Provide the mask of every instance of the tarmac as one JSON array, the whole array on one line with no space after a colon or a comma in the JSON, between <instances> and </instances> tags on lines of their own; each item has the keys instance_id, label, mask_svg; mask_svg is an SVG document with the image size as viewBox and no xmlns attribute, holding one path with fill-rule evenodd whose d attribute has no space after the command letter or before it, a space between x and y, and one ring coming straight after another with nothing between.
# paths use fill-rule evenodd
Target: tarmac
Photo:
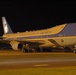
<instances>
[{"instance_id":1,"label":"tarmac","mask_svg":"<svg viewBox=\"0 0 76 75\"><path fill-rule=\"evenodd\" d=\"M67 67L76 66L76 54L72 52L37 52L23 53L20 51L6 50L0 50L0 69L14 69L29 68L46 68L61 67Z\"/></svg>"}]
</instances>

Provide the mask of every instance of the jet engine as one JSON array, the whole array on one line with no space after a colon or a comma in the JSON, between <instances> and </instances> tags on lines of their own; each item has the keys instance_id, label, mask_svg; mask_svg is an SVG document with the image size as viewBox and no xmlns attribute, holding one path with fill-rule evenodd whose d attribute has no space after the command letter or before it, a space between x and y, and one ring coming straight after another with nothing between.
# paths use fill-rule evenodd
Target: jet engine
<instances>
[{"instance_id":1,"label":"jet engine","mask_svg":"<svg viewBox=\"0 0 76 75\"><path fill-rule=\"evenodd\" d=\"M19 42L15 41L11 41L10 44L13 50L22 50L23 48L23 44L22 44Z\"/></svg>"}]
</instances>

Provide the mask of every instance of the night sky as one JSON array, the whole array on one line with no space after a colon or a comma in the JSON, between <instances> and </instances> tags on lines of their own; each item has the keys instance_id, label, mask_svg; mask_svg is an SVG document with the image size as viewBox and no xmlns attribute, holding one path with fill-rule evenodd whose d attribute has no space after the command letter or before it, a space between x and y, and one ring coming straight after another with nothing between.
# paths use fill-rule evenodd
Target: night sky
<instances>
[{"instance_id":1,"label":"night sky","mask_svg":"<svg viewBox=\"0 0 76 75\"><path fill-rule=\"evenodd\" d=\"M69 23L76 22L76 3L74 2L66 2L68 3L64 2L43 2L45 1L41 2L31 2L33 1L25 2L24 1L22 2L17 1L19 2L12 1L14 2L8 1L3 1L5 2L0 2L0 35L3 35L3 30L1 18L3 16L5 16L9 24L13 31L14 32L23 32L28 30L28 31L32 30L43 29L49 28L54 26L57 25L65 23Z\"/></svg>"}]
</instances>

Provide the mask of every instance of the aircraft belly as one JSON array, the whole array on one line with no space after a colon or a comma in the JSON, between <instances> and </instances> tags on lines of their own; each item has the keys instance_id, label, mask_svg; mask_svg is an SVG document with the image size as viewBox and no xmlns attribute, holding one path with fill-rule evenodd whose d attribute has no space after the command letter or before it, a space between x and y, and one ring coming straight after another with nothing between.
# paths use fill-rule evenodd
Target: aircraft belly
<instances>
[{"instance_id":1,"label":"aircraft belly","mask_svg":"<svg viewBox=\"0 0 76 75\"><path fill-rule=\"evenodd\" d=\"M76 38L62 38L60 39L54 39L55 43L56 41L58 45L63 46L75 45L76 43Z\"/></svg>"}]
</instances>

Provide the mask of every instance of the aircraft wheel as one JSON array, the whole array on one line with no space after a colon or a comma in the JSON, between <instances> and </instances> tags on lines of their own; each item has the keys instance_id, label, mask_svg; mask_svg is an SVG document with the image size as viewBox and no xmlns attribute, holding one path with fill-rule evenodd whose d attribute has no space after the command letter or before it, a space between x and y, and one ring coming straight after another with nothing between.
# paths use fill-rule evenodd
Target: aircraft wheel
<instances>
[{"instance_id":1,"label":"aircraft wheel","mask_svg":"<svg viewBox=\"0 0 76 75\"><path fill-rule=\"evenodd\" d=\"M22 49L22 52L25 53L27 51L24 49Z\"/></svg>"},{"instance_id":2,"label":"aircraft wheel","mask_svg":"<svg viewBox=\"0 0 76 75\"><path fill-rule=\"evenodd\" d=\"M72 51L75 53L76 53L76 50Z\"/></svg>"}]
</instances>

